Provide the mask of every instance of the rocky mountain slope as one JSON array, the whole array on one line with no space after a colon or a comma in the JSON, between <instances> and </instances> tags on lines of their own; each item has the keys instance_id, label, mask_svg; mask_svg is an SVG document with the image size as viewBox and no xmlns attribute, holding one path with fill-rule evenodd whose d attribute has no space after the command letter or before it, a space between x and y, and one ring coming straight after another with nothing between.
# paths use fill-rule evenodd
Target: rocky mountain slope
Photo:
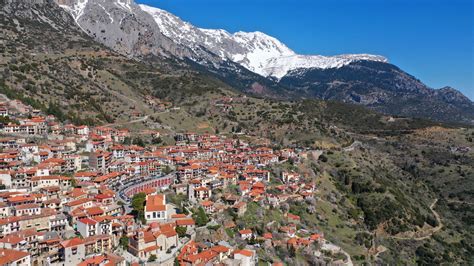
<instances>
[{"instance_id":1,"label":"rocky mountain slope","mask_svg":"<svg viewBox=\"0 0 474 266\"><path fill-rule=\"evenodd\" d=\"M336 68L358 60L388 61L384 57L371 55L344 55L329 57L317 55L299 55L275 38L267 35L261 32L238 32L231 34L224 30L216 29L202 29L183 21L175 15L160 9L144 5L140 5L141 9L153 16L162 33L179 44L197 50L202 47L218 56L223 60L230 60L243 66L249 70L265 77L274 77L278 79L282 77L291 70L302 68Z\"/></svg>"},{"instance_id":2,"label":"rocky mountain slope","mask_svg":"<svg viewBox=\"0 0 474 266\"><path fill-rule=\"evenodd\" d=\"M335 69L301 69L291 72L281 79L280 83L301 95L305 97L342 101L343 102L364 105L379 112L396 115L428 118L433 120L454 121L472 124L474 120L474 105L472 101L457 90L448 87L438 90L434 90L428 87L419 80L393 65L379 62L360 61Z\"/></svg>"},{"instance_id":3,"label":"rocky mountain slope","mask_svg":"<svg viewBox=\"0 0 474 266\"><path fill-rule=\"evenodd\" d=\"M170 13L160 9L144 5L138 5L130 0L61 0L57 2L72 14L76 21L88 34L92 35L95 39L120 52L131 55L157 54L164 52L177 57L190 59L196 62L208 62L221 63L228 60L238 64L253 72L266 77L281 78L291 70L302 68L333 68L342 66L354 61L361 60L387 61L384 57L369 55L344 55L331 57L298 55L278 40L261 32L238 32L232 35L224 30L204 29L198 28Z\"/></svg>"},{"instance_id":4,"label":"rocky mountain slope","mask_svg":"<svg viewBox=\"0 0 474 266\"><path fill-rule=\"evenodd\" d=\"M168 12L154 7L136 4L133 0L56 0L59 4L73 16L77 24L90 36L121 54L141 59L148 58L152 55L154 59L161 58L175 58L186 61L197 69L211 74L241 91L275 98L294 99L309 97L336 100L364 105L378 111L394 115L413 116L442 121L474 123L474 104L459 92L453 89L433 90L420 81L392 65L382 56L364 54L356 55L323 56L319 55L299 55L275 38L260 32L237 32L232 34L224 30L200 29Z\"/></svg>"},{"instance_id":5,"label":"rocky mountain slope","mask_svg":"<svg viewBox=\"0 0 474 266\"><path fill-rule=\"evenodd\" d=\"M94 124L129 121L135 112L144 115L155 113L154 108L148 104L146 97L154 96L169 97L178 102L184 94L189 97L198 93L204 94L209 91L228 87L221 82L191 70L185 65L163 59L152 65L142 63L124 56L95 41L80 29L68 12L61 8L52 0L24 0L18 1L0 0L0 93L5 94L12 99L18 99L46 112L52 112L62 120L77 123ZM142 83L146 81L146 86Z\"/></svg>"}]
</instances>

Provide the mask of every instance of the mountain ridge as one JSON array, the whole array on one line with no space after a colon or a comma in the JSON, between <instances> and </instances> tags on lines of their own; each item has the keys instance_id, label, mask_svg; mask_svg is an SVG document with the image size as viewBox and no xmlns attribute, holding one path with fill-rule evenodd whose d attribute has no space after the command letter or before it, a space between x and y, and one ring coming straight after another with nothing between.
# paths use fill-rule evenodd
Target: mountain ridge
<instances>
[{"instance_id":1,"label":"mountain ridge","mask_svg":"<svg viewBox=\"0 0 474 266\"><path fill-rule=\"evenodd\" d=\"M279 82L284 85L299 92L302 97L341 101L346 103L361 104L379 112L401 116L406 116L424 118L435 120L447 121L451 120L470 124L474 123L474 103L460 92L450 87L446 87L442 89L431 89L419 80L394 65L379 62L359 61L350 64L339 69L302 69L291 72Z\"/></svg>"},{"instance_id":2,"label":"mountain ridge","mask_svg":"<svg viewBox=\"0 0 474 266\"><path fill-rule=\"evenodd\" d=\"M186 57L194 61L199 62L202 56L207 53L206 58L211 58L215 56L214 60L230 60L243 66L249 70L265 77L275 77L280 79L291 70L302 67L334 68L343 66L355 60L370 60L387 62L386 57L364 54L352 54L332 56L312 55L299 55L275 38L261 32L238 32L231 34L221 29L201 29L162 9L145 5L139 5L130 0L116 0L112 1L96 0L58 0L59 5L69 11L79 25L88 32L95 27L91 23L91 18L82 18L88 11L94 21L93 9L106 12L102 22L113 26L118 21L122 24L124 17L119 20L115 16L114 12L118 7L144 21L150 20L141 11L150 15L157 25L153 25L148 21L147 26L158 26L159 30L153 29L148 30L156 34L161 34L174 42L180 49L191 48L187 53L177 53L174 47L168 48L168 52L181 58ZM160 40L150 39L148 43L152 45L161 46ZM157 50L151 52L157 54ZM114 34L118 33L114 29ZM97 32L92 31L95 35Z\"/></svg>"},{"instance_id":3,"label":"mountain ridge","mask_svg":"<svg viewBox=\"0 0 474 266\"><path fill-rule=\"evenodd\" d=\"M209 50L223 59L229 59L243 66L249 70L265 77L273 77L280 79L290 71L294 69L301 68L315 67L320 68L336 68L347 64L355 60L368 60L388 62L385 57L366 54L346 54L333 56L311 55L304 55L298 54L292 50L276 38L259 31L251 32L238 31L234 33L230 33L222 29L207 29L199 28L162 9L140 4L139 6L146 12L152 15L162 31L167 37L189 46L194 46L202 44ZM178 30L176 25L181 26Z\"/></svg>"},{"instance_id":4,"label":"mountain ridge","mask_svg":"<svg viewBox=\"0 0 474 266\"><path fill-rule=\"evenodd\" d=\"M146 60L152 55L155 61L160 61L160 57L178 59L189 63L201 71L209 73L239 90L257 96L296 100L309 97L314 98L337 100L363 105L375 110L389 114L428 118L440 121L451 121L474 124L474 103L459 92L445 89L437 91L427 86L414 77L400 70L395 70L385 57L365 54L332 56L328 57L319 55L299 55L278 40L261 32L237 32L232 34L224 30L201 29L162 9L137 4L131 0L55 0L74 17L77 24L91 37L121 54ZM348 70L352 76L345 76L346 82L341 83L336 77L347 75ZM317 81L311 77L315 72L319 72ZM323 82L332 89L321 89ZM396 91L402 89L403 95ZM384 85L374 87L373 84ZM372 76L366 76L369 71ZM295 82L288 83L289 79Z\"/></svg>"}]
</instances>

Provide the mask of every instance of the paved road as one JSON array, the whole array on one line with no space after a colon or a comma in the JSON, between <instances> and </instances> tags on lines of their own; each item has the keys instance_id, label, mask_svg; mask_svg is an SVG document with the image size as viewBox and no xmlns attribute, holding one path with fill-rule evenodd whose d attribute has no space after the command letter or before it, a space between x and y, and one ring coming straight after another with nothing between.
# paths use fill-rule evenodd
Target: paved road
<instances>
[{"instance_id":1,"label":"paved road","mask_svg":"<svg viewBox=\"0 0 474 266\"><path fill-rule=\"evenodd\" d=\"M128 197L125 195L125 191L139 186L147 182L152 181L156 179L170 177L170 178L174 176L175 176L176 172L172 172L165 176L161 176L150 178L147 179L133 185L120 187L121 188L117 191L116 192L119 199L121 201L124 203L125 213L129 213L133 210L131 206L131 204L127 204Z\"/></svg>"},{"instance_id":2,"label":"paved road","mask_svg":"<svg viewBox=\"0 0 474 266\"><path fill-rule=\"evenodd\" d=\"M124 204L123 206L125 210L125 214L128 214L133 210L130 204L127 203L127 199L123 197L122 197L121 193L117 193L119 200L123 202Z\"/></svg>"}]
</instances>

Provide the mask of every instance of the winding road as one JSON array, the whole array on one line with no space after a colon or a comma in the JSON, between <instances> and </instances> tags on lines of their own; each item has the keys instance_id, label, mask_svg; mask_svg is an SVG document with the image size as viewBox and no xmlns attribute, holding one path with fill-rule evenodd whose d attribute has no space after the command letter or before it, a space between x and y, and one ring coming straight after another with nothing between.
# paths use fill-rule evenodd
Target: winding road
<instances>
[{"instance_id":1,"label":"winding road","mask_svg":"<svg viewBox=\"0 0 474 266\"><path fill-rule=\"evenodd\" d=\"M435 233L442 229L444 225L443 224L441 220L440 216L434 209L438 201L438 199L434 199L436 200L430 205L430 209L435 217L437 221L438 225L435 227L431 228L427 230L429 232L425 235L416 237L412 236L411 237L393 236L387 236L390 238L400 240L414 240L419 241L424 240L429 238ZM375 262L377 260L379 255L387 251L388 250L385 246L379 245L377 248L377 253L373 255L375 256L374 257ZM414 232L415 235L417 232ZM422 232L420 231L418 232L418 233Z\"/></svg>"},{"instance_id":2,"label":"winding road","mask_svg":"<svg viewBox=\"0 0 474 266\"><path fill-rule=\"evenodd\" d=\"M401 240L415 240L419 241L424 240L431 237L432 235L442 229L444 225L443 224L441 220L440 216L434 209L438 200L439 199L435 199L435 201L430 205L430 209L435 217L437 221L438 225L425 231L427 231L427 234L422 236L415 237L415 236L408 237L396 236L391 236L391 238ZM414 234L423 232L424 234L423 230L418 232L414 232Z\"/></svg>"},{"instance_id":3,"label":"winding road","mask_svg":"<svg viewBox=\"0 0 474 266\"><path fill-rule=\"evenodd\" d=\"M119 199L120 200L124 203L123 207L125 208L125 213L129 214L132 210L131 203L127 203L127 200L132 200L126 196L126 191L142 185L145 183L149 182L154 181L157 179L165 178L169 177L170 178L174 177L177 173L174 171L166 175L154 177L143 180L140 182L134 183L130 185L123 186L117 191L117 195Z\"/></svg>"},{"instance_id":4,"label":"winding road","mask_svg":"<svg viewBox=\"0 0 474 266\"><path fill-rule=\"evenodd\" d=\"M346 260L344 263L344 265L350 266L354 265L353 263L350 255L340 247L334 244L327 242L322 245L321 249L333 252L338 252L343 254L346 256Z\"/></svg>"}]
</instances>

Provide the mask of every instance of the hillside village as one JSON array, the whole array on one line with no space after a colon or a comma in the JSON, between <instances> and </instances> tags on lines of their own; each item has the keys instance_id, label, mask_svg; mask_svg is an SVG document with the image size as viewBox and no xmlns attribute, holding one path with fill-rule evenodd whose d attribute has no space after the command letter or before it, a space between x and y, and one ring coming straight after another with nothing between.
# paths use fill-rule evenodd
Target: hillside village
<instances>
[{"instance_id":1,"label":"hillside village","mask_svg":"<svg viewBox=\"0 0 474 266\"><path fill-rule=\"evenodd\" d=\"M224 30L203 30L172 13L126 0L0 0L0 205L0 265L207 265L474 265L474 101L452 87L434 88L417 77L404 71L400 59L365 55L300 55L284 44L282 34L274 31L281 41L262 32L228 32ZM395 19L378 18L395 23L391 30L406 26L402 33L417 37L402 48L419 45L417 22L424 10L431 17L433 10L419 5L412 24L397 24L397 19L407 19L394 12ZM439 2L442 13L453 11L454 17L440 22L467 24L458 11L470 9ZM294 21L311 22L314 9L308 9L309 19L286 17ZM346 39L339 54L354 50ZM391 54L374 46L368 50ZM193 14L204 15L186 4ZM264 75L248 66L266 70ZM440 27L449 31L465 28ZM202 11L216 12L204 5ZM378 45L368 38L365 44ZM214 15L213 26L220 26ZM299 39L310 46L311 40ZM397 11L406 9L402 2ZM449 41L450 45L467 42ZM332 16L342 12L325 12Z\"/></svg>"},{"instance_id":2,"label":"hillside village","mask_svg":"<svg viewBox=\"0 0 474 266\"><path fill-rule=\"evenodd\" d=\"M287 202L314 202L318 189L314 179L291 169L280 171L278 175L272 170L275 165L294 165L307 157L310 151L290 149L278 149L250 144L243 137L184 132L173 134L174 145L164 145L159 141L160 131L149 132L152 143L137 141L131 130L106 126L91 126L62 123L53 115L46 115L19 101L7 99L0 104L0 113L2 125L0 143L0 265L192 265L282 265L278 257L263 260L258 256L270 248L286 252L304 251L321 262L330 261L340 264L351 264L350 257L341 249L325 240L324 234L317 229L304 227L299 216L291 212ZM261 219L263 211L274 215Z\"/></svg>"}]
</instances>

